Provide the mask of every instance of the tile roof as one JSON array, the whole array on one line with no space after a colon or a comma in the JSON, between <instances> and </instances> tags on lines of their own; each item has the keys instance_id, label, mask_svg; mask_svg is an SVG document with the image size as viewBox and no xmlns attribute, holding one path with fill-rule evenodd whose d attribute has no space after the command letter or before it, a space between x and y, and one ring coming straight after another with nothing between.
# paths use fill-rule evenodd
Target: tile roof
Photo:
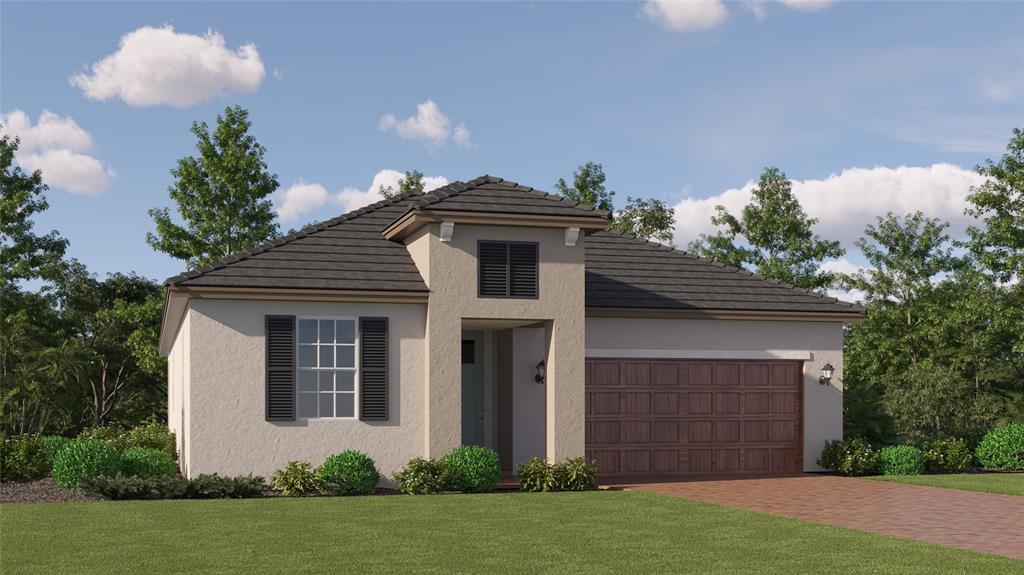
<instances>
[{"instance_id":1,"label":"tile roof","mask_svg":"<svg viewBox=\"0 0 1024 575\"><path fill-rule=\"evenodd\" d=\"M577 202L494 176L483 176L465 183L458 182L439 188L416 197L409 210L420 211L438 210L468 212L555 216L608 218L608 212L583 203Z\"/></svg>"}]
</instances>

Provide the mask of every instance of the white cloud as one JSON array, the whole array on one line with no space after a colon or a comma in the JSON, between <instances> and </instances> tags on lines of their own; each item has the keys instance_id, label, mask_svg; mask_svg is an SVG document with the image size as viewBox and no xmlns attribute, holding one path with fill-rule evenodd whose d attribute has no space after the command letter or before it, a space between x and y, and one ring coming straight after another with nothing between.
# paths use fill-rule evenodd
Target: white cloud
<instances>
[{"instance_id":1,"label":"white cloud","mask_svg":"<svg viewBox=\"0 0 1024 575\"><path fill-rule=\"evenodd\" d=\"M763 22L767 16L764 4L765 0L745 0L744 5L754 14L755 18L758 22Z\"/></svg>"},{"instance_id":2,"label":"white cloud","mask_svg":"<svg viewBox=\"0 0 1024 575\"><path fill-rule=\"evenodd\" d=\"M442 112L434 101L429 99L417 105L417 114L399 121L393 113L385 114L380 120L378 126L381 131L394 131L400 138L421 141L429 147L439 146L451 139L458 145L467 148L471 146L470 132L466 126L461 123L452 128L452 120Z\"/></svg>"},{"instance_id":3,"label":"white cloud","mask_svg":"<svg viewBox=\"0 0 1024 575\"><path fill-rule=\"evenodd\" d=\"M285 78L285 70L281 68L275 68L272 73L273 76L276 80L281 81Z\"/></svg>"},{"instance_id":4,"label":"white cloud","mask_svg":"<svg viewBox=\"0 0 1024 575\"><path fill-rule=\"evenodd\" d=\"M866 268L855 264L845 257L837 260L825 261L820 267L824 271L845 274L854 274ZM860 302L864 300L865 294L863 291L855 289L850 290L834 289L829 289L826 294L848 302Z\"/></svg>"},{"instance_id":5,"label":"white cloud","mask_svg":"<svg viewBox=\"0 0 1024 575\"><path fill-rule=\"evenodd\" d=\"M353 186L346 187L336 194L332 195L321 184L299 181L280 194L276 201L276 210L282 221L289 222L297 221L304 215L328 205L339 207L340 213L347 213L379 201L383 199L379 192L382 188L390 186L397 191L400 181L404 176L404 172L390 169L383 169L376 173L369 187L365 190ZM444 176L424 176L424 191L429 191L450 183Z\"/></svg>"},{"instance_id":6,"label":"white cloud","mask_svg":"<svg viewBox=\"0 0 1024 575\"><path fill-rule=\"evenodd\" d=\"M835 4L838 0L778 0L780 4L798 10L812 12L824 10Z\"/></svg>"},{"instance_id":7,"label":"white cloud","mask_svg":"<svg viewBox=\"0 0 1024 575\"><path fill-rule=\"evenodd\" d=\"M641 8L642 13L651 21L659 24L673 31L686 32L692 32L705 31L713 28L724 22L728 17L728 11L722 0L648 0Z\"/></svg>"},{"instance_id":8,"label":"white cloud","mask_svg":"<svg viewBox=\"0 0 1024 575\"><path fill-rule=\"evenodd\" d=\"M64 117L44 109L34 125L28 115L19 108L5 114L0 114L3 134L21 139L16 160L22 168L28 171L41 170L44 183L52 187L64 189L75 195L99 196L107 189L110 177L115 176L114 172L88 153L94 148L91 135L80 127L71 117Z\"/></svg>"},{"instance_id":9,"label":"white cloud","mask_svg":"<svg viewBox=\"0 0 1024 575\"><path fill-rule=\"evenodd\" d=\"M853 241L861 236L866 225L890 211L900 215L920 210L930 217L938 217L951 223L950 234L961 235L970 221L964 213L970 188L983 182L983 178L976 173L951 164L941 163L925 167L900 167L850 168L824 179L793 181L793 191L810 217L820 219L815 230L825 238L840 240L850 255L858 253ZM732 214L738 214L749 201L756 183L752 181L739 188L733 188L708 198L685 198L675 206L676 221L675 242L683 247L702 233L713 233L717 230L710 221L717 205L724 205Z\"/></svg>"},{"instance_id":10,"label":"white cloud","mask_svg":"<svg viewBox=\"0 0 1024 575\"><path fill-rule=\"evenodd\" d=\"M226 93L252 93L259 87L265 75L264 65L254 44L248 43L234 50L226 48L224 36L211 30L203 36L176 32L170 25L157 28L145 26L122 36L118 50L93 64L90 73L80 73L70 77L70 83L81 89L88 98L101 101L118 97L130 106L153 106L165 104L175 107L188 107Z\"/></svg>"}]
</instances>

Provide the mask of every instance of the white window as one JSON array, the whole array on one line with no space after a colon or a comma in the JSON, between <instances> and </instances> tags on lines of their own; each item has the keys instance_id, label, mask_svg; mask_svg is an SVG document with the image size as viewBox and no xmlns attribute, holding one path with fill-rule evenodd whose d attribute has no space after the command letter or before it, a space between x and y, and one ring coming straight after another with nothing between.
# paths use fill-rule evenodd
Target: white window
<instances>
[{"instance_id":1,"label":"white window","mask_svg":"<svg viewBox=\"0 0 1024 575\"><path fill-rule=\"evenodd\" d=\"M357 407L356 383L358 379L357 366L357 335L355 318L300 318L298 320L297 383L297 417L302 418L331 418L352 419L356 417Z\"/></svg>"}]
</instances>

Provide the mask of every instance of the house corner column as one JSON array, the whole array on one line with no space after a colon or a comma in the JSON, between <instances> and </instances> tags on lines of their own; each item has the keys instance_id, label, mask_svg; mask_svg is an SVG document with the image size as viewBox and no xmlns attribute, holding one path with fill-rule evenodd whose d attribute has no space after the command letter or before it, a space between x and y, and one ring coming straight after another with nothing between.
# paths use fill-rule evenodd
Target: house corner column
<instances>
[{"instance_id":1,"label":"house corner column","mask_svg":"<svg viewBox=\"0 0 1024 575\"><path fill-rule=\"evenodd\" d=\"M585 445L585 399L584 390L585 368L585 338L583 317L570 319L566 318L545 322L547 380L546 384L546 457L554 463L566 458L583 456Z\"/></svg>"}]
</instances>

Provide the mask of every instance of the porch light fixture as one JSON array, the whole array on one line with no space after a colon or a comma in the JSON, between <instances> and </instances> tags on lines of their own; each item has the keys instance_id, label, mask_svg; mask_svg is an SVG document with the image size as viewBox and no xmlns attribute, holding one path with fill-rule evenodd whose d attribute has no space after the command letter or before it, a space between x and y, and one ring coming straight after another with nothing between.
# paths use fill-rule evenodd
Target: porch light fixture
<instances>
[{"instance_id":1,"label":"porch light fixture","mask_svg":"<svg viewBox=\"0 0 1024 575\"><path fill-rule=\"evenodd\" d=\"M545 371L546 367L543 358L536 365L536 373L534 379L537 384L544 384L546 379L546 375Z\"/></svg>"},{"instance_id":2,"label":"porch light fixture","mask_svg":"<svg viewBox=\"0 0 1024 575\"><path fill-rule=\"evenodd\" d=\"M575 247L579 239L580 235L580 227L569 227L565 229L565 245L568 247Z\"/></svg>"},{"instance_id":3,"label":"porch light fixture","mask_svg":"<svg viewBox=\"0 0 1024 575\"><path fill-rule=\"evenodd\" d=\"M818 382L822 385L828 385L833 377L834 371L834 367L830 363L826 363L822 368L821 375Z\"/></svg>"},{"instance_id":4,"label":"porch light fixture","mask_svg":"<svg viewBox=\"0 0 1024 575\"><path fill-rule=\"evenodd\" d=\"M443 242L450 242L453 236L454 226L454 222L449 222L448 221L440 223L440 240Z\"/></svg>"}]
</instances>

